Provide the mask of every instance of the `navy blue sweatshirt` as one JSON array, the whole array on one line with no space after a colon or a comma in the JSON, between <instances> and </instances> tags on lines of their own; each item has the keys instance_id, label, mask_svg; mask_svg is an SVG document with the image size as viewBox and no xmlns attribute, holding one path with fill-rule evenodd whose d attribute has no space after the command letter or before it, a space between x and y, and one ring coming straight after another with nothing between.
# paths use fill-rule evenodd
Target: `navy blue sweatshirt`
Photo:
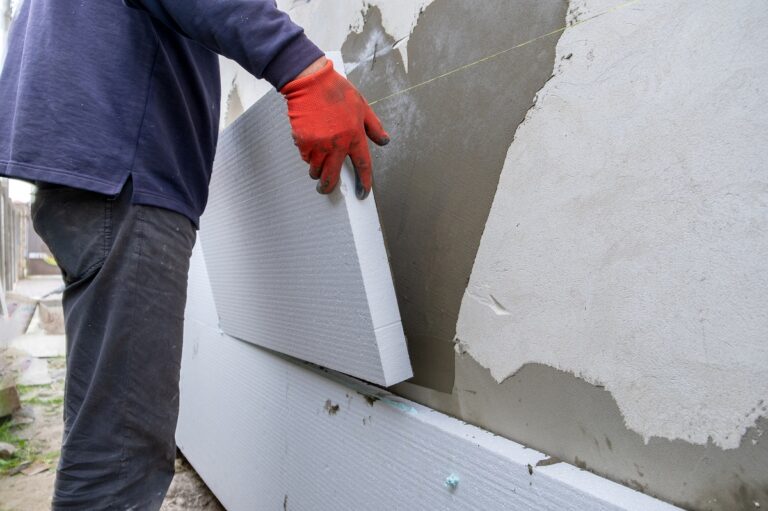
<instances>
[{"instance_id":1,"label":"navy blue sweatshirt","mask_svg":"<svg viewBox=\"0 0 768 511\"><path fill-rule=\"evenodd\" d=\"M263 77L279 89L323 54L272 0L127 0L128 7L120 0L25 0L10 29L7 55L0 79L0 175L75 187L110 195L117 194L130 176L133 181L134 203L158 206L184 214L197 224L206 202L219 124L220 83L217 53L233 59L257 77Z\"/></svg>"}]
</instances>

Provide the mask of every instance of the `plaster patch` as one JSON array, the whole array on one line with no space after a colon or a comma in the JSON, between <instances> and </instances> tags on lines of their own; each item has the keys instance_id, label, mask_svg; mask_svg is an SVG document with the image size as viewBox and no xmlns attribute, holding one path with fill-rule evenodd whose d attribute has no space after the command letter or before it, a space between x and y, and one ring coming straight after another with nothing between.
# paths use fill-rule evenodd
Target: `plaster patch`
<instances>
[{"instance_id":1,"label":"plaster patch","mask_svg":"<svg viewBox=\"0 0 768 511\"><path fill-rule=\"evenodd\" d=\"M234 61L221 57L220 59L222 102L220 111L224 113L221 117L220 124L220 129L224 129L243 112L252 106L267 93L274 89L266 80L259 80L245 70ZM240 111L236 112L230 108L229 99L235 96L239 98Z\"/></svg>"},{"instance_id":2,"label":"plaster patch","mask_svg":"<svg viewBox=\"0 0 768 511\"><path fill-rule=\"evenodd\" d=\"M306 33L315 44L325 51L339 51L350 34L360 34L364 29L368 15L372 7L376 7L377 15L381 18L379 33L370 39L370 48L367 47L358 60L346 64L345 72L350 73L362 64L373 62L375 58L384 57L395 49L400 52L403 65L407 72L408 65L407 44L422 11L435 0L340 0L330 6L326 3L317 1L278 0L278 7L288 13L295 22L304 28ZM227 99L236 89L245 110L251 107L265 94L271 90L271 85L265 81L256 79L232 60L221 58L220 63L222 78L222 112L227 111ZM220 129L225 127L232 121L226 114L221 120Z\"/></svg>"},{"instance_id":3,"label":"plaster patch","mask_svg":"<svg viewBox=\"0 0 768 511\"><path fill-rule=\"evenodd\" d=\"M339 51L349 34L362 32L369 9L373 6L379 8L383 29L396 41L389 49L394 47L400 51L407 72L408 64L407 43L422 11L435 0L342 0L334 2L332 7L326 3L316 0L312 1L278 0L278 6L289 14L296 23L304 27L308 36L325 51ZM323 23L317 23L320 18Z\"/></svg>"},{"instance_id":4,"label":"plaster patch","mask_svg":"<svg viewBox=\"0 0 768 511\"><path fill-rule=\"evenodd\" d=\"M244 112L244 110L240 96L236 85L233 85L226 99L226 109L221 111L225 114L222 117L225 125L229 125Z\"/></svg>"},{"instance_id":5,"label":"plaster patch","mask_svg":"<svg viewBox=\"0 0 768 511\"><path fill-rule=\"evenodd\" d=\"M565 31L558 43L554 77L546 84L511 144L456 327L463 348L501 382L530 362L544 363L605 386L614 396L629 428L649 439L654 436L732 449L766 409L768 390L768 310L765 306L768 290L768 183L764 171L765 133L768 128L768 112L764 107L764 85L768 80L768 14L761 0L737 2L724 9L718 1L642 1ZM615 0L573 0L568 11L570 23L616 6ZM478 288L504 305L508 315L500 315L476 296Z\"/></svg>"}]
</instances>

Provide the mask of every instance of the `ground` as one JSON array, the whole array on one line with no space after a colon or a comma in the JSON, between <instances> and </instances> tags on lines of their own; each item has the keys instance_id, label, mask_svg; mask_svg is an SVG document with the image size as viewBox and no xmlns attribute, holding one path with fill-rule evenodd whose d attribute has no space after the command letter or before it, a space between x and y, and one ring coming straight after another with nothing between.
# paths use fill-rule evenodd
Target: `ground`
<instances>
[{"instance_id":1,"label":"ground","mask_svg":"<svg viewBox=\"0 0 768 511\"><path fill-rule=\"evenodd\" d=\"M65 360L63 356L48 356L43 358L47 363L47 372L35 372L32 379L41 384L16 385L21 399L22 408L10 418L0 419L0 441L14 445L18 451L9 459L0 459L0 511L40 511L49 510L56 466L59 456L62 431L62 418ZM167 494L161 511L219 511L224 509L180 452L176 461L176 475ZM0 345L0 380L12 373L29 373L30 362L39 359L19 348L18 337L13 347ZM50 351L55 336L46 336L36 323L40 320L36 314L23 340L44 343ZM46 285L37 282L32 285L21 286L22 291L39 296Z\"/></svg>"}]
</instances>

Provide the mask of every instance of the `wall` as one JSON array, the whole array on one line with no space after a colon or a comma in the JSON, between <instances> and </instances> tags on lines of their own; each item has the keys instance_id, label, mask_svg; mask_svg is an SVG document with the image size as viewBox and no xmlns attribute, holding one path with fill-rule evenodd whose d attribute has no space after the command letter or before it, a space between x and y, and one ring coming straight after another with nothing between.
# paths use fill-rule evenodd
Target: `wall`
<instances>
[{"instance_id":1,"label":"wall","mask_svg":"<svg viewBox=\"0 0 768 511\"><path fill-rule=\"evenodd\" d=\"M711 494L744 492L745 499L717 496L724 509L764 503L768 493L765 447L759 445L768 403L768 313L767 214L768 184L763 163L768 123L768 111L764 108L768 11L763 2L739 1L722 10L718 2L641 2L565 32L558 43L555 76L544 86L509 150L498 189L462 306L457 328L460 347L500 383L533 362L563 370L611 392L626 427L648 443L651 439L680 440L705 447L709 468L696 475L698 481L682 480L692 489L659 491L688 505L709 506ZM573 1L571 19L585 19L616 4L610 1ZM742 474L733 451L740 449L753 471ZM696 468L696 454L679 470L681 475ZM638 485L652 485L638 477Z\"/></svg>"},{"instance_id":2,"label":"wall","mask_svg":"<svg viewBox=\"0 0 768 511\"><path fill-rule=\"evenodd\" d=\"M761 1L739 0L722 9L717 2L641 0L627 4L606 0L469 2L446 0L411 2L347 0L333 5L312 0L280 3L325 50L342 49L350 77L372 102L492 53L556 31L494 59L375 104L375 109L394 136L392 145L375 152L376 191L416 377L394 389L404 395L657 496L694 509L751 509L768 504L768 449L763 439L768 391L767 236L768 185L762 165L768 116L760 101L765 97L768 12ZM237 109L247 108L259 94L255 81L225 64L225 90L232 90Z\"/></svg>"},{"instance_id":3,"label":"wall","mask_svg":"<svg viewBox=\"0 0 768 511\"><path fill-rule=\"evenodd\" d=\"M537 103L517 132L515 142L510 148L461 311L457 332L463 348L501 382L529 362L539 362L572 372L589 381L603 384L615 397L629 427L647 438L655 436L733 448L765 409L760 400L768 396L768 309L765 302L768 285L767 188L764 160L768 119L760 84L766 77L768 34L761 28L768 20L763 2L739 1L723 13L711 2L643 3L565 33L558 44L558 72L539 93ZM587 17L613 4L605 0L582 2L581 13Z\"/></svg>"},{"instance_id":4,"label":"wall","mask_svg":"<svg viewBox=\"0 0 768 511\"><path fill-rule=\"evenodd\" d=\"M726 5L710 0L641 0L625 5L619 0L336 0L283 0L279 2L325 50L342 50L350 77L372 102L476 60L535 38L531 43L374 105L394 139L389 147L374 150L377 198L416 375L414 381L396 387L394 391L584 468L692 509L754 509L768 505L768 445L765 441L768 350L766 234L768 186L764 167L768 113L764 106L768 69L768 11L763 0L737 0ZM224 60L225 126L269 88Z\"/></svg>"}]
</instances>

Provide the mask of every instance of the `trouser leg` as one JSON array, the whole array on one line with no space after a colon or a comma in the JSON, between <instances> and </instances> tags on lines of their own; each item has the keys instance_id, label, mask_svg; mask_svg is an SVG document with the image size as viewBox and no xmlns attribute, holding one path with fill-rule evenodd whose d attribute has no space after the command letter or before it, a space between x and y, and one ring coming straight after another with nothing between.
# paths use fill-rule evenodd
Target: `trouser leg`
<instances>
[{"instance_id":1,"label":"trouser leg","mask_svg":"<svg viewBox=\"0 0 768 511\"><path fill-rule=\"evenodd\" d=\"M65 384L64 435L52 506L56 509L159 509L173 475L175 448L174 436L178 412L178 384L188 267L196 232L188 219L170 210L131 204L130 182L117 198L62 187L41 188L33 204L33 224L61 266L66 284L63 299L67 340L67 378Z\"/></svg>"}]
</instances>

